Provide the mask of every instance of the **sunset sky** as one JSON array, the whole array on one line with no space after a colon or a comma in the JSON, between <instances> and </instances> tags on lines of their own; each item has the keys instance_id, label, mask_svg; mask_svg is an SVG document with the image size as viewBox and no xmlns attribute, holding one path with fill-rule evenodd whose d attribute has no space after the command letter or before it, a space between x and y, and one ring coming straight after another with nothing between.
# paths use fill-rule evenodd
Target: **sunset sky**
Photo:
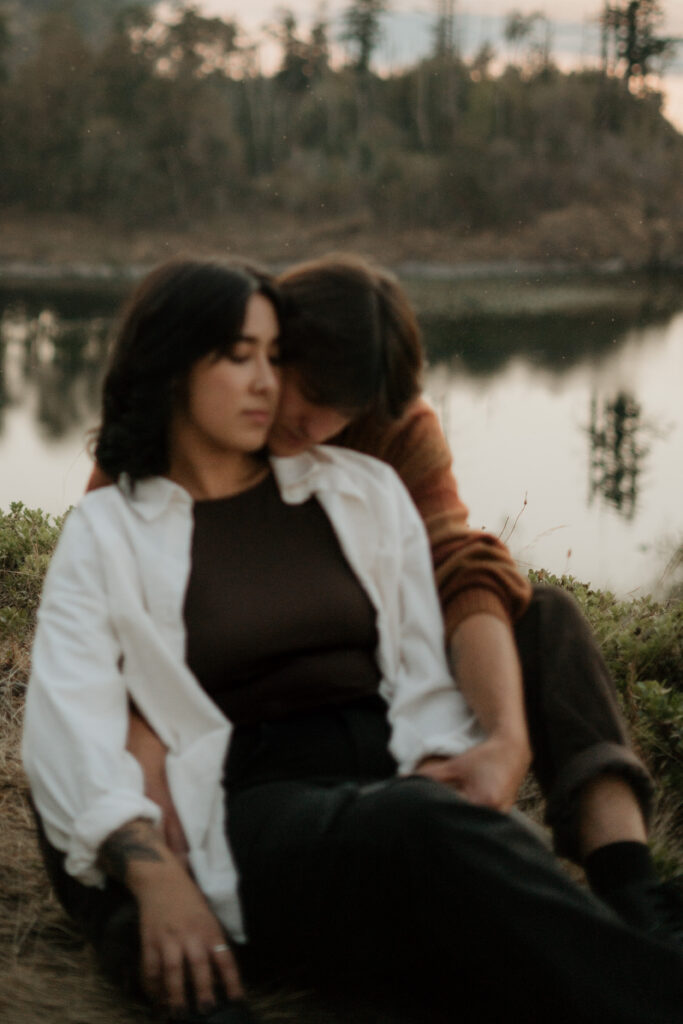
<instances>
[{"instance_id":1,"label":"sunset sky","mask_svg":"<svg viewBox=\"0 0 683 1024\"><path fill-rule=\"evenodd\" d=\"M599 51L599 37L596 20L603 0L469 0L455 0L460 48L466 56L472 54L485 42L489 42L504 56L503 26L506 14L515 9L527 13L542 11L552 24L553 35L552 50L560 65L564 68L595 60ZM377 65L386 71L408 63L429 51L437 0L390 0L391 15L385 19L384 38L378 54ZM326 9L328 17L333 22L348 5L348 0L328 0L324 5L314 0L199 0L203 12L236 19L245 29L253 31L276 18L278 10L289 9L297 15L302 25L307 24L321 8ZM667 112L683 131L683 41L662 85L668 93ZM662 6L665 16L662 33L683 39L683 1L665 0ZM263 54L264 64L268 62L268 52Z\"/></svg>"}]
</instances>

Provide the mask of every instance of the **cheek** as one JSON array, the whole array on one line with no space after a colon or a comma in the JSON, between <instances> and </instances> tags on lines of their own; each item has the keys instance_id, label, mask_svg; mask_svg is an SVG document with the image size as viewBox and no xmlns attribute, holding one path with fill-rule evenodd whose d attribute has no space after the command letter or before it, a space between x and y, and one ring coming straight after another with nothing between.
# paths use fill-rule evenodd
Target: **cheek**
<instances>
[{"instance_id":1,"label":"cheek","mask_svg":"<svg viewBox=\"0 0 683 1024\"><path fill-rule=\"evenodd\" d=\"M194 416L199 422L206 424L219 422L229 414L235 398L232 382L226 374L213 373L205 375L201 380L197 380L191 396L191 409Z\"/></svg>"}]
</instances>

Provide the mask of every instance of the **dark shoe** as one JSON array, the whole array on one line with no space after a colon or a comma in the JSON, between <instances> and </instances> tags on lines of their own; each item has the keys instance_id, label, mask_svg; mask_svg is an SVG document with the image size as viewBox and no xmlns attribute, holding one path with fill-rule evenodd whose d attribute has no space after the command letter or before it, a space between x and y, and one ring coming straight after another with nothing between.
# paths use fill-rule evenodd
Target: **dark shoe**
<instances>
[{"instance_id":1,"label":"dark shoe","mask_svg":"<svg viewBox=\"0 0 683 1024\"><path fill-rule=\"evenodd\" d=\"M682 877L666 882L654 880L630 884L601 894L604 901L628 924L670 945L674 945L683 950L683 893L681 887Z\"/></svg>"}]
</instances>

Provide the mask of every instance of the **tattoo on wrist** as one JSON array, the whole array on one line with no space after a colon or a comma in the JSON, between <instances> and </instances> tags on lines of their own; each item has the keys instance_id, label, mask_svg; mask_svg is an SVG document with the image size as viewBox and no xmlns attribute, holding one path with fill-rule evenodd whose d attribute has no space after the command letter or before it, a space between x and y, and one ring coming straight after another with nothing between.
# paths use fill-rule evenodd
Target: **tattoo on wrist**
<instances>
[{"instance_id":1,"label":"tattoo on wrist","mask_svg":"<svg viewBox=\"0 0 683 1024\"><path fill-rule=\"evenodd\" d=\"M140 820L128 823L111 834L101 845L98 857L99 866L109 875L118 881L125 883L128 873L129 865L134 861L161 862L165 859L158 847L158 842L150 822Z\"/></svg>"}]
</instances>

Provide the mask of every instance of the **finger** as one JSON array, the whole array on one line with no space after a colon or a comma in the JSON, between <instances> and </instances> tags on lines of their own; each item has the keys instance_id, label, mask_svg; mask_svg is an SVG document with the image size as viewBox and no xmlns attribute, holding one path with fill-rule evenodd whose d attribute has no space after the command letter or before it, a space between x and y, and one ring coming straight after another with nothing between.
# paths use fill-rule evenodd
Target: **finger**
<instances>
[{"instance_id":1,"label":"finger","mask_svg":"<svg viewBox=\"0 0 683 1024\"><path fill-rule=\"evenodd\" d=\"M213 975L210 953L199 940L188 940L186 952L195 999L199 1008L208 1008L214 1004Z\"/></svg>"},{"instance_id":2,"label":"finger","mask_svg":"<svg viewBox=\"0 0 683 1024\"><path fill-rule=\"evenodd\" d=\"M218 950L214 949L212 952L213 960L219 977L229 998L237 1000L244 999L245 995L236 961L234 956L230 949Z\"/></svg>"},{"instance_id":3,"label":"finger","mask_svg":"<svg viewBox=\"0 0 683 1024\"><path fill-rule=\"evenodd\" d=\"M184 968L182 950L176 945L165 949L163 955L163 975L164 989L167 1005L173 1010L185 1009L186 1003Z\"/></svg>"},{"instance_id":4,"label":"finger","mask_svg":"<svg viewBox=\"0 0 683 1024\"><path fill-rule=\"evenodd\" d=\"M415 770L417 774L439 781L443 779L445 772L445 770L442 763L431 762L420 766Z\"/></svg>"},{"instance_id":5,"label":"finger","mask_svg":"<svg viewBox=\"0 0 683 1024\"><path fill-rule=\"evenodd\" d=\"M458 768L457 770L453 765L438 767L431 776L436 780L450 785L454 788L467 786L467 776Z\"/></svg>"},{"instance_id":6,"label":"finger","mask_svg":"<svg viewBox=\"0 0 683 1024\"><path fill-rule=\"evenodd\" d=\"M143 988L153 1002L160 1002L164 996L163 985L163 975L162 962L159 950L155 947L143 945L141 967Z\"/></svg>"}]
</instances>

